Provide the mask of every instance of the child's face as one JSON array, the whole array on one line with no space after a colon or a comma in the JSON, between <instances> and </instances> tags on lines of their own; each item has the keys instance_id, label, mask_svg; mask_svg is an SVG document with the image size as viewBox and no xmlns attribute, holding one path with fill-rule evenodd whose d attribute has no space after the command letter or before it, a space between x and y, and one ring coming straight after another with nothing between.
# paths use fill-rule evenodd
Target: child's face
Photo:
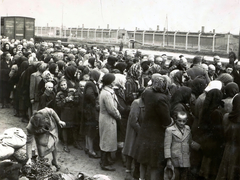
<instances>
[{"instance_id":1,"label":"child's face","mask_svg":"<svg viewBox=\"0 0 240 180\"><path fill-rule=\"evenodd\" d=\"M61 82L60 87L62 90L66 90L67 89L67 85L66 81L62 81L64 82Z\"/></svg>"},{"instance_id":2,"label":"child's face","mask_svg":"<svg viewBox=\"0 0 240 180\"><path fill-rule=\"evenodd\" d=\"M183 129L184 128L186 123L187 123L187 116L185 115L178 115L177 119L175 121L176 125L181 129Z\"/></svg>"},{"instance_id":3,"label":"child's face","mask_svg":"<svg viewBox=\"0 0 240 180\"><path fill-rule=\"evenodd\" d=\"M53 85L48 85L46 88L47 90L51 92L52 90L53 92Z\"/></svg>"}]
</instances>

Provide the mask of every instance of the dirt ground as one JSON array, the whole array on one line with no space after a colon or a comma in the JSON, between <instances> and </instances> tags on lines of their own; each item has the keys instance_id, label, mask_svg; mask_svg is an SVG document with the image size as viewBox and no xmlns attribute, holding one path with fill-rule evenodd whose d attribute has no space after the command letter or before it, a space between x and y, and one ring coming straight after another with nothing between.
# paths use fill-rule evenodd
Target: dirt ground
<instances>
[{"instance_id":1,"label":"dirt ground","mask_svg":"<svg viewBox=\"0 0 240 180\"><path fill-rule=\"evenodd\" d=\"M59 151L58 159L59 163L61 166L61 171L65 173L71 173L75 175L79 173L80 172L89 176L92 176L96 174L100 174L107 175L112 180L123 180L125 175L125 170L120 159L119 158L113 166L117 169L113 172L105 171L101 170L99 163L100 159L93 159L88 157L83 150L79 150L73 147L74 146L69 146L69 148L71 152L69 153L64 152L61 143L59 143L58 146L58 153ZM21 122L21 118L14 117L14 110L11 108L3 108L5 109L0 108L0 135L6 129L13 127L17 127L23 129L26 133L26 129L27 123L25 123ZM51 155L47 155L50 161L52 159Z\"/></svg>"}]
</instances>

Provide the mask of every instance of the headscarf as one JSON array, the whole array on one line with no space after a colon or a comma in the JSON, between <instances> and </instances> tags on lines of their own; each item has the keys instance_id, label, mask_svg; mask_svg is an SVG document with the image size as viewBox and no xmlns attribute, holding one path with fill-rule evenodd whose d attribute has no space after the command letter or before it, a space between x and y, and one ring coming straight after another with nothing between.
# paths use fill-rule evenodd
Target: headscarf
<instances>
[{"instance_id":1,"label":"headscarf","mask_svg":"<svg viewBox=\"0 0 240 180\"><path fill-rule=\"evenodd\" d=\"M118 59L117 58L113 56L109 56L107 60L107 64L108 64L113 67L115 63L116 63Z\"/></svg>"},{"instance_id":2,"label":"headscarf","mask_svg":"<svg viewBox=\"0 0 240 180\"><path fill-rule=\"evenodd\" d=\"M160 74L156 73L152 75L152 80L151 78L152 82L152 89L157 92L164 93L166 93L168 87L167 84L167 80Z\"/></svg>"},{"instance_id":3,"label":"headscarf","mask_svg":"<svg viewBox=\"0 0 240 180\"><path fill-rule=\"evenodd\" d=\"M207 126L211 123L210 118L211 113L220 106L223 106L222 99L223 95L221 91L217 89L213 89L206 93L206 97L203 103L202 117L200 121L200 124L201 128L205 129L209 127Z\"/></svg>"},{"instance_id":4,"label":"headscarf","mask_svg":"<svg viewBox=\"0 0 240 180\"><path fill-rule=\"evenodd\" d=\"M222 73L224 74L219 75L217 79L215 79L221 81L224 85L225 87L228 83L233 82L233 78L230 74L226 73Z\"/></svg>"},{"instance_id":5,"label":"headscarf","mask_svg":"<svg viewBox=\"0 0 240 180\"><path fill-rule=\"evenodd\" d=\"M105 74L102 78L102 80L103 86L110 85L115 79L115 78L114 74L108 73L109 74Z\"/></svg>"},{"instance_id":6,"label":"headscarf","mask_svg":"<svg viewBox=\"0 0 240 180\"><path fill-rule=\"evenodd\" d=\"M140 64L136 63L137 64L133 64L130 68L128 72L128 75L134 79L134 80L138 80L140 77L142 73L142 69Z\"/></svg>"},{"instance_id":7,"label":"headscarf","mask_svg":"<svg viewBox=\"0 0 240 180\"><path fill-rule=\"evenodd\" d=\"M122 75L125 69L126 69L127 65L125 62L120 62L116 64L115 68L119 70Z\"/></svg>"},{"instance_id":8,"label":"headscarf","mask_svg":"<svg viewBox=\"0 0 240 180\"><path fill-rule=\"evenodd\" d=\"M115 86L120 87L123 89L125 89L126 80L126 76L122 74L115 74L115 78L114 83Z\"/></svg>"},{"instance_id":9,"label":"headscarf","mask_svg":"<svg viewBox=\"0 0 240 180\"><path fill-rule=\"evenodd\" d=\"M191 88L184 86L180 87L175 91L175 92L172 97L170 102L171 104L171 110L179 103L186 104L188 103L191 97L192 90L191 89Z\"/></svg>"},{"instance_id":10,"label":"headscarf","mask_svg":"<svg viewBox=\"0 0 240 180\"><path fill-rule=\"evenodd\" d=\"M176 85L181 86L183 85L182 79L183 73L183 71L179 71L175 73L173 77L173 80Z\"/></svg>"},{"instance_id":11,"label":"headscarf","mask_svg":"<svg viewBox=\"0 0 240 180\"><path fill-rule=\"evenodd\" d=\"M68 66L67 68L66 66L65 73L65 78L68 80L74 80L75 79L75 75L77 68L73 66Z\"/></svg>"},{"instance_id":12,"label":"headscarf","mask_svg":"<svg viewBox=\"0 0 240 180\"><path fill-rule=\"evenodd\" d=\"M92 66L90 67L94 67L95 58L91 57L90 57L88 61L88 63Z\"/></svg>"},{"instance_id":13,"label":"headscarf","mask_svg":"<svg viewBox=\"0 0 240 180\"><path fill-rule=\"evenodd\" d=\"M55 63L51 63L49 66L49 70L51 73L51 74L55 75L56 74L55 70L56 72L57 64Z\"/></svg>"},{"instance_id":14,"label":"headscarf","mask_svg":"<svg viewBox=\"0 0 240 180\"><path fill-rule=\"evenodd\" d=\"M225 93L227 97L231 97L231 98L235 96L239 91L239 88L237 84L233 82L231 82L227 84L225 88Z\"/></svg>"},{"instance_id":15,"label":"headscarf","mask_svg":"<svg viewBox=\"0 0 240 180\"><path fill-rule=\"evenodd\" d=\"M240 94L237 94L233 99L232 105L233 105L232 111L230 112L228 118L231 122L236 123L240 123Z\"/></svg>"},{"instance_id":16,"label":"headscarf","mask_svg":"<svg viewBox=\"0 0 240 180\"><path fill-rule=\"evenodd\" d=\"M42 74L43 81L46 83L47 82L53 81L53 75L49 72L51 71L45 70Z\"/></svg>"},{"instance_id":17,"label":"headscarf","mask_svg":"<svg viewBox=\"0 0 240 180\"><path fill-rule=\"evenodd\" d=\"M90 73L90 79L96 82L98 82L100 77L100 72L96 70L92 70Z\"/></svg>"},{"instance_id":18,"label":"headscarf","mask_svg":"<svg viewBox=\"0 0 240 180\"><path fill-rule=\"evenodd\" d=\"M196 97L197 99L198 97L198 96L202 94L207 85L205 80L201 78L195 78L191 83L192 95L193 93Z\"/></svg>"}]
</instances>

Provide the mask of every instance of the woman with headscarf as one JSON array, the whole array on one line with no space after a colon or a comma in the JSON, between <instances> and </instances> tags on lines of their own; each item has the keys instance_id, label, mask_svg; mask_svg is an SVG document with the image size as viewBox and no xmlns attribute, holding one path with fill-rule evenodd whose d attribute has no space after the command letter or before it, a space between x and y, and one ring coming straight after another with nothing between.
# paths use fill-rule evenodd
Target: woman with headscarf
<instances>
[{"instance_id":1,"label":"woman with headscarf","mask_svg":"<svg viewBox=\"0 0 240 180\"><path fill-rule=\"evenodd\" d=\"M187 125L191 126L194 120L193 117L190 107L190 103L191 93L192 92L191 88L184 86L183 86L176 90L176 91L171 98L170 102L171 106L170 113L172 118L176 112L183 111L187 113L188 119Z\"/></svg>"},{"instance_id":2,"label":"woman with headscarf","mask_svg":"<svg viewBox=\"0 0 240 180\"><path fill-rule=\"evenodd\" d=\"M102 90L100 94L99 101L100 108L99 123L100 146L101 151L102 151L100 164L102 169L104 170L111 171L115 171L115 170L110 164L109 159L108 161L108 156L110 156L110 153L116 151L117 149L117 121L121 119L121 116L117 108L118 104L118 101L115 93L113 89L113 84L112 84L115 79L114 75L110 73L103 75L102 81L103 85L103 86Z\"/></svg>"},{"instance_id":3,"label":"woman with headscarf","mask_svg":"<svg viewBox=\"0 0 240 180\"><path fill-rule=\"evenodd\" d=\"M31 165L32 163L31 159L32 157L32 147L33 139L35 139L36 144L39 157L40 160L44 161L44 157L50 153L52 153L53 158L52 163L52 165L56 166L57 172L60 168L60 167L57 161L57 154L58 132L58 126L63 127L65 126L65 122L61 121L60 119L54 110L50 108L44 108L34 113L29 122L27 128L27 140L26 144L27 156L28 159L27 164Z\"/></svg>"},{"instance_id":4,"label":"woman with headscarf","mask_svg":"<svg viewBox=\"0 0 240 180\"><path fill-rule=\"evenodd\" d=\"M231 74L225 73L223 73L221 74L215 79L221 81L222 82L225 87L228 83L233 82L233 76L229 75Z\"/></svg>"},{"instance_id":5,"label":"woman with headscarf","mask_svg":"<svg viewBox=\"0 0 240 180\"><path fill-rule=\"evenodd\" d=\"M90 73L90 79L86 84L84 87L83 93L82 120L82 124L81 128L82 134L86 135L85 136L85 152L88 153L89 157L92 158L98 158L98 156L94 150L94 140L97 136L98 138L98 133L99 109L99 95L100 91L98 83L99 81L100 76L100 72L96 71L97 70L92 70Z\"/></svg>"},{"instance_id":6,"label":"woman with headscarf","mask_svg":"<svg viewBox=\"0 0 240 180\"><path fill-rule=\"evenodd\" d=\"M215 179L217 174L218 169L220 164L224 148L224 137L222 121L223 117L223 104L222 99L223 95L221 91L217 89L214 89L207 92L206 97L204 101L202 115L199 123L198 132L197 131L193 140L200 144L203 153L203 157L201 166L199 174L206 179Z\"/></svg>"},{"instance_id":7,"label":"woman with headscarf","mask_svg":"<svg viewBox=\"0 0 240 180\"><path fill-rule=\"evenodd\" d=\"M134 99L136 99L137 90L140 88L139 80L141 76L142 70L140 64L136 63L137 64L133 64L128 71L127 76L127 80L125 85L126 89L126 101L129 106L130 106Z\"/></svg>"},{"instance_id":8,"label":"woman with headscarf","mask_svg":"<svg viewBox=\"0 0 240 180\"><path fill-rule=\"evenodd\" d=\"M66 63L64 61L60 60L59 60L56 62L58 66L58 74L57 75L58 79L60 79L64 76L65 66L66 68Z\"/></svg>"},{"instance_id":9,"label":"woman with headscarf","mask_svg":"<svg viewBox=\"0 0 240 180\"><path fill-rule=\"evenodd\" d=\"M52 63L48 66L50 67L48 68L50 72L53 76L53 77L57 83L59 82L60 78L58 77L58 73L59 69L57 64L56 63Z\"/></svg>"},{"instance_id":10,"label":"woman with headscarf","mask_svg":"<svg viewBox=\"0 0 240 180\"><path fill-rule=\"evenodd\" d=\"M115 67L115 63L119 60L117 58L113 56L109 56L107 60L107 62L104 67L108 69L111 74L112 72Z\"/></svg>"},{"instance_id":11,"label":"woman with headscarf","mask_svg":"<svg viewBox=\"0 0 240 180\"><path fill-rule=\"evenodd\" d=\"M240 128L240 110L239 112L240 106L240 96L238 93L233 99L232 105L233 105L232 111L229 113L225 114L223 118L224 134L226 142L224 152L220 166L218 172L216 180L233 180L240 179L240 138L239 134Z\"/></svg>"},{"instance_id":12,"label":"woman with headscarf","mask_svg":"<svg viewBox=\"0 0 240 180\"><path fill-rule=\"evenodd\" d=\"M228 83L224 89L225 91L225 95L223 100L224 104L224 109L226 113L230 113L232 110L232 101L234 96L238 93L239 93L239 88L237 84L233 82L229 82L231 83Z\"/></svg>"},{"instance_id":13,"label":"woman with headscarf","mask_svg":"<svg viewBox=\"0 0 240 180\"><path fill-rule=\"evenodd\" d=\"M165 164L164 153L164 138L165 128L172 123L169 110L170 108L169 99L167 95L167 91L168 87L166 79L159 74L152 74L152 86L146 89L142 95L142 97L145 107L145 115L139 132L137 137L135 151L135 158L140 164L140 179L145 179L145 177L147 166L150 167L151 175L151 180L161 179L159 173L163 176L163 172Z\"/></svg>"},{"instance_id":14,"label":"woman with headscarf","mask_svg":"<svg viewBox=\"0 0 240 180\"><path fill-rule=\"evenodd\" d=\"M127 105L125 95L125 90L126 76L122 74L115 74L115 78L114 83L113 81L114 86L113 88L117 97L118 102L118 109L121 115L121 119L118 123L117 121L117 130L118 148L120 149L117 149L121 152L124 144L125 138L126 133L127 121L129 114L130 110L130 106ZM123 163L125 163L125 156L122 155L122 152L121 154Z\"/></svg>"}]
</instances>

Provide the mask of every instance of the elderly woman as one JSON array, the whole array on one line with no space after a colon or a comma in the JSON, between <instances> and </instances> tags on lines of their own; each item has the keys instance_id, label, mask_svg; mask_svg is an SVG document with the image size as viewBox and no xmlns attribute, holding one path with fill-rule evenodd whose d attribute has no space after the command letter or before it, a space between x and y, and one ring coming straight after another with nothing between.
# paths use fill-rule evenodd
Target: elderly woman
<instances>
[{"instance_id":1,"label":"elderly woman","mask_svg":"<svg viewBox=\"0 0 240 180\"><path fill-rule=\"evenodd\" d=\"M225 98L223 99L224 105L224 109L226 113L230 113L232 110L232 101L234 96L239 92L239 88L237 84L235 82L231 82L229 83L228 83L224 89L225 91Z\"/></svg>"},{"instance_id":2,"label":"elderly woman","mask_svg":"<svg viewBox=\"0 0 240 180\"><path fill-rule=\"evenodd\" d=\"M151 172L151 180L160 179L159 170L161 171L160 174L163 175L163 170L165 165L164 158L164 139L165 127L169 126L172 123L170 115L170 108L168 94L167 96L168 90L167 92L168 87L166 79L159 74L152 74L152 86L146 89L142 96L143 101L145 106L145 115L140 129L137 136L135 152L135 158L140 164L140 179L144 179L147 167L148 166Z\"/></svg>"},{"instance_id":3,"label":"elderly woman","mask_svg":"<svg viewBox=\"0 0 240 180\"><path fill-rule=\"evenodd\" d=\"M108 157L110 154L110 152L113 152L117 150L117 123L116 121L121 119L121 116L117 108L118 102L117 98L113 89L113 84L112 84L115 79L115 75L109 73L104 75L102 79L103 87L102 92L101 90L99 101L100 107L99 124L100 146L100 148L102 152L100 165L103 170L112 171L116 170L110 165L110 162L108 161Z\"/></svg>"},{"instance_id":4,"label":"elderly woman","mask_svg":"<svg viewBox=\"0 0 240 180\"><path fill-rule=\"evenodd\" d=\"M44 108L34 113L29 122L27 128L27 144L26 142L27 150L27 157L28 159L27 164L31 164L32 152L32 143L34 138L36 143L38 153L40 160L50 153L52 153L53 158L52 163L56 168L58 171L60 168L59 164L58 166L57 157L57 151L56 147L58 142L58 129L57 124L61 127L65 126L65 122L61 121L60 119L54 110L50 108Z\"/></svg>"}]
</instances>

